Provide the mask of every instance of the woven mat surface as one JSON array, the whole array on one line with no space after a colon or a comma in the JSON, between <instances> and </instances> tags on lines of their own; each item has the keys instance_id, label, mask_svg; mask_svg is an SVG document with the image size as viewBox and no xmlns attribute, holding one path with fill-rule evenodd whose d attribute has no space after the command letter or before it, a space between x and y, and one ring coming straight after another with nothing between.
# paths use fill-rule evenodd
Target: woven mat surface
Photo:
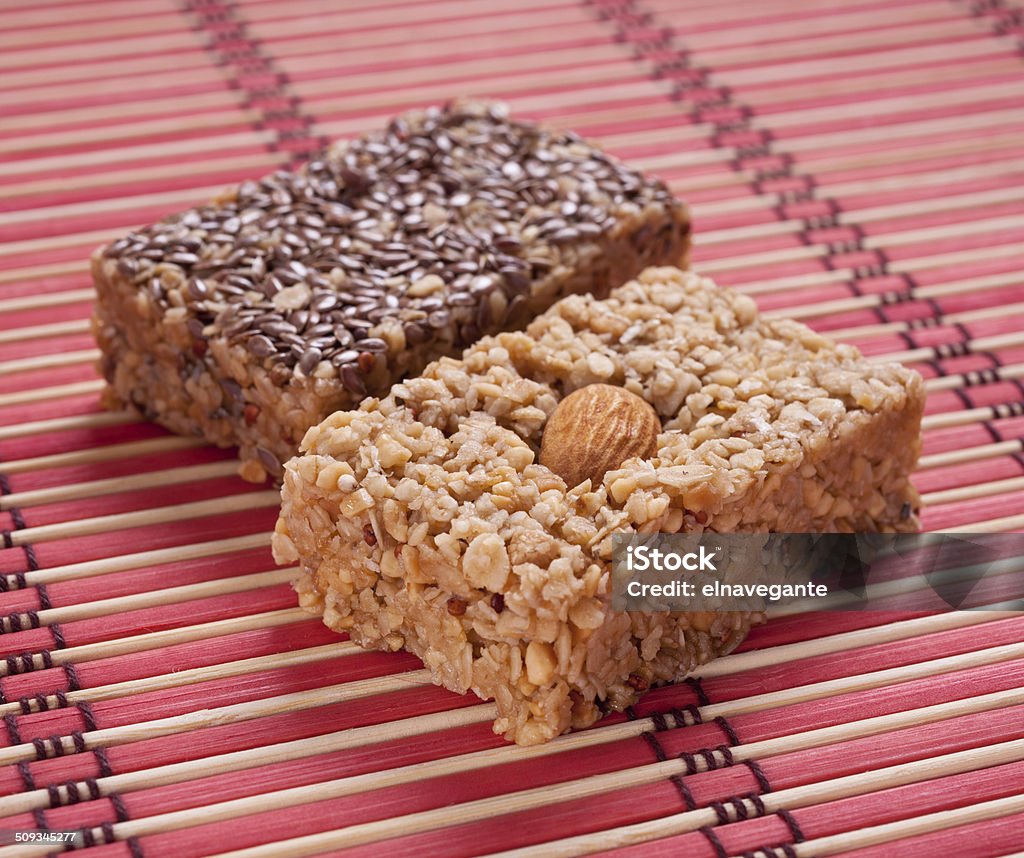
<instances>
[{"instance_id":1,"label":"woven mat surface","mask_svg":"<svg viewBox=\"0 0 1024 858\"><path fill-rule=\"evenodd\" d=\"M923 522L932 530L1010 531L1024 528L1024 8L1011 0L762 0L756 4L707 0L288 0L3 0L0 4L0 520L0 829L80 830L90 858L244 855L464 856L523 849L539 855L734 856L999 856L1024 847L1024 615L1001 612L818 615L775 619L690 681L648 693L631 712L539 748L511 748L490 732L491 705L425 685L415 657L359 651L302 614L268 547L277 493L236 479L231 454L170 435L127 414L102 412L87 319L92 295L85 259L98 242L311 153L325 141L380 126L394 112L467 94L504 98L518 114L572 127L665 179L693 206L697 269L756 295L765 312L782 312L918 369L928 381L925 453L916 481L928 503ZM56 846L0 848L0 856L46 854Z\"/></svg>"}]
</instances>

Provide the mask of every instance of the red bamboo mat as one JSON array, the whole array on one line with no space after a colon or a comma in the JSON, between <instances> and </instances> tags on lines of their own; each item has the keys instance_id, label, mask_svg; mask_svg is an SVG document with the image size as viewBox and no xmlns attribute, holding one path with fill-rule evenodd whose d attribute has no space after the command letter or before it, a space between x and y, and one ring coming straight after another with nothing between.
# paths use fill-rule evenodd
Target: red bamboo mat
<instances>
[{"instance_id":1,"label":"red bamboo mat","mask_svg":"<svg viewBox=\"0 0 1024 858\"><path fill-rule=\"evenodd\" d=\"M540 855L929 857L1007 855L1024 847L1024 615L1005 612L781 616L753 632L739 652L712 664L684 683L650 692L632 711L539 748L510 748L490 732L491 705L428 686L414 657L362 652L303 615L268 550L276 493L237 480L230 455L98 407L85 258L92 247L133 226L203 200L225 185L302 158L327 140L379 126L396 111L468 94L504 98L518 114L572 127L665 179L693 205L697 269L755 294L766 312L793 315L862 347L913 364L928 380L925 451L916 482L928 502L923 522L931 530L996 531L1024 529L1024 7L1008 0L763 0L757 4L699 0L289 0L38 0L3 0L0 4L0 618L0 829L78 830L90 857L476 855L519 850ZM0 856L52 853L53 845L0 848Z\"/></svg>"}]
</instances>

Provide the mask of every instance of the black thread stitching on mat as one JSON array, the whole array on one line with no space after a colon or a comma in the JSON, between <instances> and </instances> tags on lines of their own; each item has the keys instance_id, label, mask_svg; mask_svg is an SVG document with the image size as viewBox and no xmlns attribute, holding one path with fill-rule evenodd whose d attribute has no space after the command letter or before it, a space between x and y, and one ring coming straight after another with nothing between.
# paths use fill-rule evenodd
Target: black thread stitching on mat
<instances>
[{"instance_id":1,"label":"black thread stitching on mat","mask_svg":"<svg viewBox=\"0 0 1024 858\"><path fill-rule=\"evenodd\" d=\"M664 762L668 759L660 743L653 732L649 731L645 731L641 735L652 750L655 756L659 762Z\"/></svg>"},{"instance_id":2,"label":"black thread stitching on mat","mask_svg":"<svg viewBox=\"0 0 1024 858\"><path fill-rule=\"evenodd\" d=\"M20 736L20 731L16 721L16 716L12 714L8 714L4 716L5 725L9 737L11 746L22 744L22 740Z\"/></svg>"},{"instance_id":3,"label":"black thread stitching on mat","mask_svg":"<svg viewBox=\"0 0 1024 858\"><path fill-rule=\"evenodd\" d=\"M697 808L697 804L689 788L686 784L682 776L678 775L672 775L669 779L677 789L687 810L691 811Z\"/></svg>"},{"instance_id":4,"label":"black thread stitching on mat","mask_svg":"<svg viewBox=\"0 0 1024 858\"><path fill-rule=\"evenodd\" d=\"M743 821L764 816L766 812L765 806L759 796L755 792L740 796L736 796L720 801L713 801L708 804L714 811L718 819L719 824L725 825L738 821ZM752 809L747 806L747 801L752 805Z\"/></svg>"},{"instance_id":5,"label":"black thread stitching on mat","mask_svg":"<svg viewBox=\"0 0 1024 858\"><path fill-rule=\"evenodd\" d=\"M76 668L71 662L68 662L63 665L66 678L68 682L68 687L70 691L78 691L81 687Z\"/></svg>"},{"instance_id":6,"label":"black thread stitching on mat","mask_svg":"<svg viewBox=\"0 0 1024 858\"><path fill-rule=\"evenodd\" d=\"M694 726L703 723L703 717L698 707L692 703L681 707L673 707L670 711L674 719L677 728L683 728L689 726Z\"/></svg>"},{"instance_id":7,"label":"black thread stitching on mat","mask_svg":"<svg viewBox=\"0 0 1024 858\"><path fill-rule=\"evenodd\" d=\"M756 760L750 759L744 761L744 765L748 767L754 776L762 793L765 794L772 792L772 787L763 770Z\"/></svg>"},{"instance_id":8,"label":"black thread stitching on mat","mask_svg":"<svg viewBox=\"0 0 1024 858\"><path fill-rule=\"evenodd\" d=\"M700 833L707 839L714 850L717 858L728 858L728 853L724 846L721 842L712 826L705 826L699 829Z\"/></svg>"},{"instance_id":9,"label":"black thread stitching on mat","mask_svg":"<svg viewBox=\"0 0 1024 858\"><path fill-rule=\"evenodd\" d=\"M735 746L740 744L740 741L734 729L724 717L720 716L715 718L713 723L722 730L730 744L730 745Z\"/></svg>"},{"instance_id":10,"label":"black thread stitching on mat","mask_svg":"<svg viewBox=\"0 0 1024 858\"><path fill-rule=\"evenodd\" d=\"M28 761L22 761L18 763L19 776L20 775L25 786L25 791L32 791L36 789L35 780L30 767Z\"/></svg>"},{"instance_id":11,"label":"black thread stitching on mat","mask_svg":"<svg viewBox=\"0 0 1024 858\"><path fill-rule=\"evenodd\" d=\"M118 822L123 822L129 819L128 813L122 797L119 794L115 793L108 797L115 811L115 817Z\"/></svg>"},{"instance_id":12,"label":"black thread stitching on mat","mask_svg":"<svg viewBox=\"0 0 1024 858\"><path fill-rule=\"evenodd\" d=\"M1001 36L1009 35L1015 30L1021 30L1016 46L1018 52L1024 57L1024 9L1011 6L1003 0L973 0L967 4L969 14L975 18L988 19L989 28L994 35Z\"/></svg>"},{"instance_id":13,"label":"black thread stitching on mat","mask_svg":"<svg viewBox=\"0 0 1024 858\"><path fill-rule=\"evenodd\" d=\"M784 808L777 811L777 815L785 822L791 833L795 843L800 843L804 842L806 838L792 813Z\"/></svg>"},{"instance_id":14,"label":"black thread stitching on mat","mask_svg":"<svg viewBox=\"0 0 1024 858\"><path fill-rule=\"evenodd\" d=\"M77 705L82 714L86 729L85 732L95 731L97 729L95 717L91 706L88 702L84 701Z\"/></svg>"},{"instance_id":15,"label":"black thread stitching on mat","mask_svg":"<svg viewBox=\"0 0 1024 858\"><path fill-rule=\"evenodd\" d=\"M111 776L113 771L106 753L105 748L101 747L95 748L93 753L99 764L100 770L100 776L104 778Z\"/></svg>"},{"instance_id":16,"label":"black thread stitching on mat","mask_svg":"<svg viewBox=\"0 0 1024 858\"><path fill-rule=\"evenodd\" d=\"M260 118L251 123L256 129L273 131L276 140L268 146L273 151L292 151L292 163L298 162L326 146L330 140L312 135L313 117L303 112L301 97L289 91L289 76L276 67L274 58L262 48L260 40L248 34L248 26L233 0L185 0L184 7L198 19L196 30L205 32L209 39L208 51L212 54L217 65L230 73L229 85L245 93L244 106L259 111ZM247 77L269 79L273 84L246 82ZM293 148L284 145L297 140L302 144Z\"/></svg>"},{"instance_id":17,"label":"black thread stitching on mat","mask_svg":"<svg viewBox=\"0 0 1024 858\"><path fill-rule=\"evenodd\" d=\"M689 677L685 679L685 684L693 690L698 701L698 705L701 707L709 706L711 702L704 689L700 679Z\"/></svg>"},{"instance_id":18,"label":"black thread stitching on mat","mask_svg":"<svg viewBox=\"0 0 1024 858\"><path fill-rule=\"evenodd\" d=\"M693 753L681 752L678 757L684 762L687 776L704 771L711 771L733 765L733 757L730 749L724 745L720 745L713 749L702 749ZM699 762L703 760L703 767Z\"/></svg>"}]
</instances>

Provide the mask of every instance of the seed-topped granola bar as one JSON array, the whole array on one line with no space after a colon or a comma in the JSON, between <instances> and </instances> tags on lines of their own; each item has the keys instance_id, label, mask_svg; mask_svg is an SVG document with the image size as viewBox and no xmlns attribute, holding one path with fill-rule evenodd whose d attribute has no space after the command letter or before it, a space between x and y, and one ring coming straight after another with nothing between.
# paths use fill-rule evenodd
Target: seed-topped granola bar
<instances>
[{"instance_id":1,"label":"seed-topped granola bar","mask_svg":"<svg viewBox=\"0 0 1024 858\"><path fill-rule=\"evenodd\" d=\"M133 405L174 431L241 448L244 477L278 476L308 427L336 409L353 407L367 394L385 394L392 384L442 355L455 354L484 334L521 327L564 295L583 292L606 293L652 263L686 264L689 228L685 207L659 182L645 178L576 136L509 119L498 105L459 103L397 117L383 132L338 144L297 172L280 171L227 192L214 201L129 234L95 252L92 267L98 297L93 324L112 405Z\"/></svg>"},{"instance_id":2,"label":"seed-topped granola bar","mask_svg":"<svg viewBox=\"0 0 1024 858\"><path fill-rule=\"evenodd\" d=\"M364 646L419 654L439 684L496 700L499 716L494 729L521 743L535 743L595 721L606 709L622 709L650 684L676 679L739 643L756 617L745 613L617 613L610 608L612 535L657 532L848 532L917 530L919 497L908 479L918 457L924 393L919 375L898 365L869 363L853 347L835 344L795 321L761 319L751 298L718 289L711 281L675 268L649 269L602 301L590 295L566 297L522 331L484 338L459 359L444 358L355 411L338 411L306 434L301 455L287 464L274 549L280 563L301 562L305 574L298 584L301 603Z\"/></svg>"}]
</instances>

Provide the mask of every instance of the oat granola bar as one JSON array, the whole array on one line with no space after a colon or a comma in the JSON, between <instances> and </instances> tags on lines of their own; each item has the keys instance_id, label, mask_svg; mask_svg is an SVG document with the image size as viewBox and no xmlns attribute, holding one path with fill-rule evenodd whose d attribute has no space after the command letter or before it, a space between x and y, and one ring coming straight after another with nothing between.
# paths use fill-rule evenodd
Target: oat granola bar
<instances>
[{"instance_id":1,"label":"oat granola bar","mask_svg":"<svg viewBox=\"0 0 1024 858\"><path fill-rule=\"evenodd\" d=\"M674 268L654 268L600 300L592 296L567 296L523 331L488 337L466 350L461 360L442 358L380 400L368 399L359 410L336 412L306 434L301 455L287 464L274 549L279 562L301 562L305 574L297 585L302 604L363 646L416 652L442 686L496 700L499 716L494 728L519 743L535 743L595 721L605 708L623 709L649 684L674 680L738 644L757 617L741 613L616 613L610 609L609 576L613 533L700 531L852 532L917 530L918 496L908 479L919 454L924 389L919 375L898 365L868 363L854 347L836 344L794 321L761 319L751 298L717 288L710 280ZM567 394L598 383L624 388L652 405L661 424L653 457L629 459L594 482L569 485L537 460L551 415ZM598 426L579 425L580 442Z\"/></svg>"},{"instance_id":2,"label":"oat granola bar","mask_svg":"<svg viewBox=\"0 0 1024 858\"><path fill-rule=\"evenodd\" d=\"M98 297L93 321L111 406L132 405L176 432L198 435L217 445L240 445L244 477L280 476L280 463L293 454L305 430L336 409L355 407L364 395L385 394L393 383L444 354L456 354L484 334L521 327L563 295L588 291L606 293L652 263L686 263L689 229L686 210L660 182L646 178L573 135L507 119L499 105L458 103L398 117L383 132L338 144L297 172L279 171L259 181L246 182L211 202L132 233L96 251L91 264Z\"/></svg>"}]
</instances>

